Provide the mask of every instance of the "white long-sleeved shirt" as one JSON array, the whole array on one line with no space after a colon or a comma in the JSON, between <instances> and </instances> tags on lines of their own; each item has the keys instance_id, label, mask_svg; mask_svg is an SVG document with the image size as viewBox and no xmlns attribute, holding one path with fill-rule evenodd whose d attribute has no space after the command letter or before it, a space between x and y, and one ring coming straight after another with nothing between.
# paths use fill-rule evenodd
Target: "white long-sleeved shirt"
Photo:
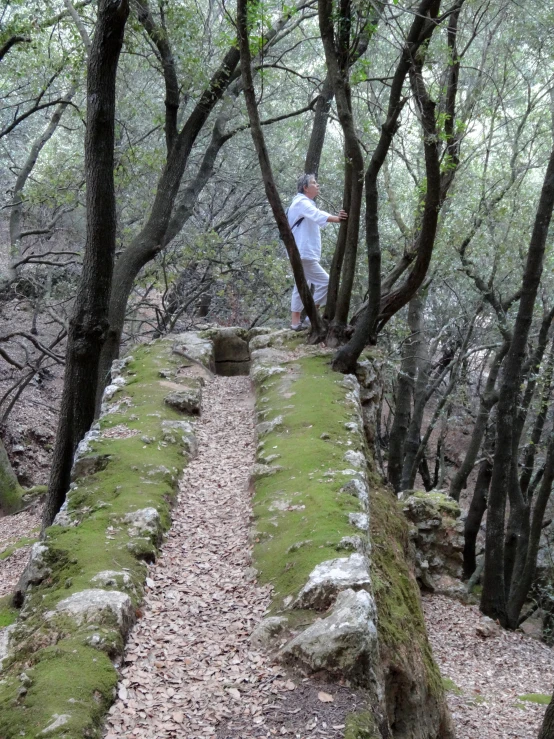
<instances>
[{"instance_id":1,"label":"white long-sleeved shirt","mask_svg":"<svg viewBox=\"0 0 554 739\"><path fill-rule=\"evenodd\" d=\"M293 200L288 211L288 222L291 227L303 216L303 221L292 230L300 255L301 259L321 261L321 238L320 229L327 225L330 214L317 208L313 200L303 194L298 193Z\"/></svg>"}]
</instances>

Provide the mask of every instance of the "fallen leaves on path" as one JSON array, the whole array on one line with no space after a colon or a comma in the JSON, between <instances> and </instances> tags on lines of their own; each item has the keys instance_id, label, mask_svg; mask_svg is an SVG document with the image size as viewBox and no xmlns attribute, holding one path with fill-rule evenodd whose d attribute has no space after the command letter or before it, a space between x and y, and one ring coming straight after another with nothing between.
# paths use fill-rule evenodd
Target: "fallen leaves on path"
<instances>
[{"instance_id":1,"label":"fallen leaves on path","mask_svg":"<svg viewBox=\"0 0 554 739\"><path fill-rule=\"evenodd\" d=\"M434 655L443 677L452 681L447 697L454 721L457 739L536 739L545 709L544 705L518 700L520 696L531 693L550 695L554 686L554 652L548 646L519 632L510 632L499 628L496 635L485 638L479 635L482 617L477 606L467 606L442 596L424 596L423 601L427 627Z\"/></svg>"},{"instance_id":2,"label":"fallen leaves on path","mask_svg":"<svg viewBox=\"0 0 554 739\"><path fill-rule=\"evenodd\" d=\"M150 739L168 737L199 739L244 739L287 735L304 739L340 739L346 713L356 708L362 699L356 691L337 686L336 704L328 706L315 696L325 686L304 679L299 686L265 655L251 647L249 637L270 603L270 588L256 585L250 559L249 535L251 507L248 485L255 452L252 404L249 378L216 378L204 387L202 416L197 426L199 453L185 471L171 529L158 562L150 568L142 617L134 629L128 645L116 702L109 711L106 739L118 737Z\"/></svg>"}]
</instances>

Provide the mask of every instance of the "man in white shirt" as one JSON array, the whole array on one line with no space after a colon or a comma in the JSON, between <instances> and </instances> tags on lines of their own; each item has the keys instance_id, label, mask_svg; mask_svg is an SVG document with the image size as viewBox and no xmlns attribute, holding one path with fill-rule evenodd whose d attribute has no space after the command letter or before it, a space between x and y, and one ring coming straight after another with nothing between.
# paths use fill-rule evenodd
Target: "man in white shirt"
<instances>
[{"instance_id":1,"label":"man in white shirt","mask_svg":"<svg viewBox=\"0 0 554 739\"><path fill-rule=\"evenodd\" d=\"M324 227L329 223L337 223L348 218L347 213L342 209L336 217L317 208L314 202L319 193L320 188L314 174L307 174L300 177L297 184L298 193L293 200L288 211L288 221L301 257L305 277L309 285L314 285L314 300L316 308L325 305L329 280L329 276L319 263L321 258L321 238L320 229ZM296 284L293 290L291 302L291 328L295 330L301 329L300 316L303 306Z\"/></svg>"}]
</instances>

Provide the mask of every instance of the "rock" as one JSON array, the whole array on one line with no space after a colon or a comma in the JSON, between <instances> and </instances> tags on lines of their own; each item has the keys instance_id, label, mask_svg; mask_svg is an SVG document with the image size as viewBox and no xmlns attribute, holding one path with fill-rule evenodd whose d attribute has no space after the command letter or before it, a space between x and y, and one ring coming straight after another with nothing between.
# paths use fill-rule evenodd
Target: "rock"
<instances>
[{"instance_id":1,"label":"rock","mask_svg":"<svg viewBox=\"0 0 554 739\"><path fill-rule=\"evenodd\" d=\"M274 466L257 463L253 465L251 477L253 481L266 477L270 476L274 474L283 468L279 466Z\"/></svg>"},{"instance_id":2,"label":"rock","mask_svg":"<svg viewBox=\"0 0 554 739\"><path fill-rule=\"evenodd\" d=\"M356 552L349 557L325 561L316 566L310 574L308 581L300 591L292 605L295 608L309 608L317 610L324 610L334 601L340 591L348 589L370 591L371 583L366 557Z\"/></svg>"},{"instance_id":3,"label":"rock","mask_svg":"<svg viewBox=\"0 0 554 739\"><path fill-rule=\"evenodd\" d=\"M134 591L134 586L131 578L126 572L120 571L107 570L99 573L91 579L91 584L104 588L111 587L121 589L123 588L129 590Z\"/></svg>"},{"instance_id":4,"label":"rock","mask_svg":"<svg viewBox=\"0 0 554 739\"><path fill-rule=\"evenodd\" d=\"M502 628L492 619L486 616L481 615L479 622L474 632L479 636L485 639L499 636L502 632Z\"/></svg>"},{"instance_id":5,"label":"rock","mask_svg":"<svg viewBox=\"0 0 554 739\"><path fill-rule=\"evenodd\" d=\"M173 337L174 345L180 350L213 372L215 368L213 345L211 340L201 337L195 332L186 332Z\"/></svg>"},{"instance_id":6,"label":"rock","mask_svg":"<svg viewBox=\"0 0 554 739\"><path fill-rule=\"evenodd\" d=\"M270 646L271 642L285 629L288 623L288 619L285 617L269 617L262 620L254 629L250 637L250 641L254 646L266 648Z\"/></svg>"},{"instance_id":7,"label":"rock","mask_svg":"<svg viewBox=\"0 0 554 739\"><path fill-rule=\"evenodd\" d=\"M286 372L285 368L278 366L268 366L260 364L252 365L251 374L252 380L257 384L262 384L266 380L275 375L283 374Z\"/></svg>"},{"instance_id":8,"label":"rock","mask_svg":"<svg viewBox=\"0 0 554 739\"><path fill-rule=\"evenodd\" d=\"M403 512L412 525L410 535L416 550L416 576L424 587L441 593L448 593L458 598L465 597L465 587L460 583L463 567L463 522L460 517L461 512L458 503L448 496L438 491L418 491L409 495L403 505Z\"/></svg>"},{"instance_id":9,"label":"rock","mask_svg":"<svg viewBox=\"0 0 554 739\"><path fill-rule=\"evenodd\" d=\"M456 599L464 603L468 603L471 599L467 591L466 585L459 579L446 574L440 575L430 575L433 588L433 590L436 594L443 595Z\"/></svg>"},{"instance_id":10,"label":"rock","mask_svg":"<svg viewBox=\"0 0 554 739\"><path fill-rule=\"evenodd\" d=\"M129 535L132 537L148 537L157 547L161 542L163 531L160 516L157 510L151 506L146 508L137 510L127 514L123 519L124 523L130 524L129 529Z\"/></svg>"},{"instance_id":11,"label":"rock","mask_svg":"<svg viewBox=\"0 0 554 739\"><path fill-rule=\"evenodd\" d=\"M35 585L40 583L52 574L47 562L48 547L41 542L37 542L32 546L29 560L20 578L15 590L13 598L14 606L19 607L22 605L26 591L30 585Z\"/></svg>"},{"instance_id":12,"label":"rock","mask_svg":"<svg viewBox=\"0 0 554 739\"><path fill-rule=\"evenodd\" d=\"M200 386L186 388L169 393L164 399L165 403L181 412L195 415L199 415L200 411L202 395Z\"/></svg>"},{"instance_id":13,"label":"rock","mask_svg":"<svg viewBox=\"0 0 554 739\"><path fill-rule=\"evenodd\" d=\"M235 330L227 328L220 328L213 339L216 366L222 362L250 363L250 353L248 343L237 335Z\"/></svg>"},{"instance_id":14,"label":"rock","mask_svg":"<svg viewBox=\"0 0 554 739\"><path fill-rule=\"evenodd\" d=\"M104 454L95 454L91 455L78 457L74 463L71 475L71 480L74 481L97 473L105 469L109 463L112 455Z\"/></svg>"},{"instance_id":15,"label":"rock","mask_svg":"<svg viewBox=\"0 0 554 739\"><path fill-rule=\"evenodd\" d=\"M367 514L363 513L349 513L349 523L359 529L364 531L368 531L369 527L369 519Z\"/></svg>"},{"instance_id":16,"label":"rock","mask_svg":"<svg viewBox=\"0 0 554 739\"><path fill-rule=\"evenodd\" d=\"M105 625L111 625L111 622L115 621L120 632L125 639L135 620L135 611L131 600L128 594L118 591L109 591L101 589L88 589L76 593L61 601L56 605L55 610L47 613L46 618L51 619L59 614L68 616L79 626L84 624Z\"/></svg>"},{"instance_id":17,"label":"rock","mask_svg":"<svg viewBox=\"0 0 554 739\"><path fill-rule=\"evenodd\" d=\"M363 590L346 589L338 594L335 604L328 616L313 623L286 645L281 652L282 659L286 662L299 663L313 671L324 670L332 674L343 676L357 683L366 683L372 666L377 658L377 633L375 624L376 614L375 604L371 594Z\"/></svg>"},{"instance_id":18,"label":"rock","mask_svg":"<svg viewBox=\"0 0 554 739\"><path fill-rule=\"evenodd\" d=\"M102 398L102 403L104 404L108 401L112 399L116 392L118 392L121 388L125 386L126 382L124 378L118 375L105 389Z\"/></svg>"},{"instance_id":19,"label":"rock","mask_svg":"<svg viewBox=\"0 0 554 739\"><path fill-rule=\"evenodd\" d=\"M283 417L280 415L270 421L266 421L256 425L256 434L258 439L272 432L274 429L283 424Z\"/></svg>"},{"instance_id":20,"label":"rock","mask_svg":"<svg viewBox=\"0 0 554 739\"><path fill-rule=\"evenodd\" d=\"M198 444L193 425L186 421L180 421L164 420L162 423L162 438L164 442L176 444L179 438L186 453L190 458L194 458L197 454L198 450Z\"/></svg>"},{"instance_id":21,"label":"rock","mask_svg":"<svg viewBox=\"0 0 554 739\"><path fill-rule=\"evenodd\" d=\"M365 504L367 504L369 496L367 486L365 482L358 478L351 478L342 488L341 486L340 492L347 493L356 497Z\"/></svg>"},{"instance_id":22,"label":"rock","mask_svg":"<svg viewBox=\"0 0 554 739\"><path fill-rule=\"evenodd\" d=\"M129 355L123 358L114 360L111 367L111 378L114 379L120 376L125 368L134 360L133 356Z\"/></svg>"},{"instance_id":23,"label":"rock","mask_svg":"<svg viewBox=\"0 0 554 739\"><path fill-rule=\"evenodd\" d=\"M339 542L336 547L337 550L352 551L357 552L362 554L366 553L369 546L360 536L355 535L341 538Z\"/></svg>"},{"instance_id":24,"label":"rock","mask_svg":"<svg viewBox=\"0 0 554 739\"><path fill-rule=\"evenodd\" d=\"M46 728L39 733L39 736L46 736L67 724L71 718L71 714L52 714L53 721Z\"/></svg>"},{"instance_id":25,"label":"rock","mask_svg":"<svg viewBox=\"0 0 554 739\"><path fill-rule=\"evenodd\" d=\"M16 624L12 624L4 628L0 629L0 671L2 670L3 662L9 654L10 650L10 639L11 633L16 629Z\"/></svg>"},{"instance_id":26,"label":"rock","mask_svg":"<svg viewBox=\"0 0 554 739\"><path fill-rule=\"evenodd\" d=\"M365 455L361 452L352 450L348 450L344 456L344 460L349 464L356 468L365 469L367 465Z\"/></svg>"}]
</instances>

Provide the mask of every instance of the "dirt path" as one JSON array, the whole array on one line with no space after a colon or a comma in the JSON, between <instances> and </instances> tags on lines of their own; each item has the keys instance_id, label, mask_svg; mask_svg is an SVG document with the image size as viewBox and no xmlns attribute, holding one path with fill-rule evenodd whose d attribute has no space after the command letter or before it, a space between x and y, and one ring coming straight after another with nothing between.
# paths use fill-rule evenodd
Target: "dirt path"
<instances>
[{"instance_id":1,"label":"dirt path","mask_svg":"<svg viewBox=\"0 0 554 739\"><path fill-rule=\"evenodd\" d=\"M465 606L454 600L439 596L426 596L423 601L428 631L435 658L443 676L449 680L448 704L452 713L458 739L537 739L546 706L521 698L530 694L551 695L554 684L554 650L537 640L520 633L504 631L499 626L495 635L487 638L478 635L476 629L481 621L478 606Z\"/></svg>"},{"instance_id":2,"label":"dirt path","mask_svg":"<svg viewBox=\"0 0 554 739\"><path fill-rule=\"evenodd\" d=\"M292 681L263 654L250 647L249 635L269 604L269 590L256 585L249 562L250 496L248 482L255 451L252 405L249 378L217 378L205 387L202 414L198 427L199 455L185 471L170 533L157 564L151 568L142 616L130 637L119 688L119 697L108 717L106 739L122 737L205 739L216 737L243 739L282 735L335 739L342 736L342 719L359 701L354 692L332 685L333 705L317 702L317 691L331 687Z\"/></svg>"}]
</instances>

